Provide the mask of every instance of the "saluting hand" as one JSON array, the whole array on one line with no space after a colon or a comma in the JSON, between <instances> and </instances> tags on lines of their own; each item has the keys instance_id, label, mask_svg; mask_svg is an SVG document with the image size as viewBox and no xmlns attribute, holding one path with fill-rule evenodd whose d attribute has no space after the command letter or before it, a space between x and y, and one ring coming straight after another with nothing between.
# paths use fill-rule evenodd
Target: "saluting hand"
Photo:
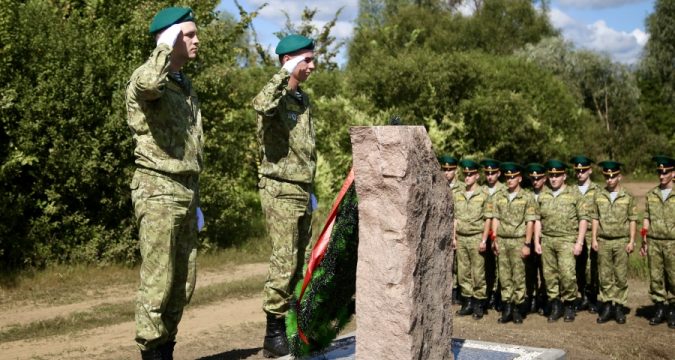
<instances>
[{"instance_id":1,"label":"saluting hand","mask_svg":"<svg viewBox=\"0 0 675 360\"><path fill-rule=\"evenodd\" d=\"M287 72L292 73L298 65L300 63L305 60L305 57L301 56L297 56L295 57L290 59L286 61L282 67L282 68L286 70Z\"/></svg>"},{"instance_id":2,"label":"saluting hand","mask_svg":"<svg viewBox=\"0 0 675 360\"><path fill-rule=\"evenodd\" d=\"M174 24L168 28L163 31L160 35L157 41L157 45L161 44L165 44L172 48L174 45L181 31L181 24Z\"/></svg>"}]
</instances>

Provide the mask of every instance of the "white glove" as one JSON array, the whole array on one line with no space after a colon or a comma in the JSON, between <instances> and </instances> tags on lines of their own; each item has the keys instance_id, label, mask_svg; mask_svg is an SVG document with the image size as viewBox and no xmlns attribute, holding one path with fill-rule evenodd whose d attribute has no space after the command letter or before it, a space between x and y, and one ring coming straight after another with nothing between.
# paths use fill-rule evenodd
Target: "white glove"
<instances>
[{"instance_id":1,"label":"white glove","mask_svg":"<svg viewBox=\"0 0 675 360\"><path fill-rule=\"evenodd\" d=\"M163 31L160 35L157 41L157 45L164 44L168 45L169 47L173 48L178 36L181 31L181 24L174 24L168 28Z\"/></svg>"},{"instance_id":2,"label":"white glove","mask_svg":"<svg viewBox=\"0 0 675 360\"><path fill-rule=\"evenodd\" d=\"M299 63L305 60L305 58L301 56L297 56L293 58L292 58L285 62L282 68L286 70L287 72L292 73Z\"/></svg>"}]
</instances>

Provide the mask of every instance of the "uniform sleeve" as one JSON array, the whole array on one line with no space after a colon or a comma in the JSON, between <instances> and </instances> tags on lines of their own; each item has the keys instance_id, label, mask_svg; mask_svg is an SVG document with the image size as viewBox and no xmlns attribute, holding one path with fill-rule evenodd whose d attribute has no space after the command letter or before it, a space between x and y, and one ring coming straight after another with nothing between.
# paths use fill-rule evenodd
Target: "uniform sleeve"
<instances>
[{"instance_id":1,"label":"uniform sleeve","mask_svg":"<svg viewBox=\"0 0 675 360\"><path fill-rule=\"evenodd\" d=\"M145 63L134 72L128 86L129 91L135 96L143 100L149 101L158 99L163 93L169 80L168 77L170 62L170 55L172 50L167 44L160 44L155 49Z\"/></svg>"},{"instance_id":2,"label":"uniform sleeve","mask_svg":"<svg viewBox=\"0 0 675 360\"><path fill-rule=\"evenodd\" d=\"M526 222L538 220L540 219L540 216L538 204L535 199L533 195L529 195L528 198L526 205L525 213L525 217L524 218Z\"/></svg>"},{"instance_id":3,"label":"uniform sleeve","mask_svg":"<svg viewBox=\"0 0 675 360\"><path fill-rule=\"evenodd\" d=\"M599 212L597 204L597 198L598 194L597 190L591 198L590 196L589 207L589 215L591 219L595 220L599 220Z\"/></svg>"},{"instance_id":4,"label":"uniform sleeve","mask_svg":"<svg viewBox=\"0 0 675 360\"><path fill-rule=\"evenodd\" d=\"M651 194L652 193L648 192L645 197L645 213L644 218L648 220L651 220L650 216L649 199L649 198Z\"/></svg>"},{"instance_id":5,"label":"uniform sleeve","mask_svg":"<svg viewBox=\"0 0 675 360\"><path fill-rule=\"evenodd\" d=\"M629 221L637 221L638 219L638 212L636 203L635 198L631 195L629 195L629 197L628 212L627 217Z\"/></svg>"},{"instance_id":6,"label":"uniform sleeve","mask_svg":"<svg viewBox=\"0 0 675 360\"><path fill-rule=\"evenodd\" d=\"M579 221L584 220L591 221L591 217L594 213L595 203L592 199L592 196L587 199L584 197L579 197L576 203L577 215Z\"/></svg>"},{"instance_id":7,"label":"uniform sleeve","mask_svg":"<svg viewBox=\"0 0 675 360\"><path fill-rule=\"evenodd\" d=\"M498 216L497 211L496 203L495 198L498 196L489 197L488 195L487 199L484 204L483 209L483 219L488 219L495 218L495 216Z\"/></svg>"},{"instance_id":8,"label":"uniform sleeve","mask_svg":"<svg viewBox=\"0 0 675 360\"><path fill-rule=\"evenodd\" d=\"M256 96L253 100L253 106L255 111L263 115L270 116L276 113L280 99L285 95L288 90L288 81L291 75L284 69L279 70Z\"/></svg>"}]
</instances>

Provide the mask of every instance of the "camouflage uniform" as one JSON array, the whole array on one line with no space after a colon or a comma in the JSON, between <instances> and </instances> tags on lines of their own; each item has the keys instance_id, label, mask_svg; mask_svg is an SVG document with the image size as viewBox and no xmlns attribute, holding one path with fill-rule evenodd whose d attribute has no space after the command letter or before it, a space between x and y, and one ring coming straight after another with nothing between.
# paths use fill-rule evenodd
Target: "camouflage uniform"
<instances>
[{"instance_id":1,"label":"camouflage uniform","mask_svg":"<svg viewBox=\"0 0 675 360\"><path fill-rule=\"evenodd\" d=\"M648 243L648 259L650 275L650 296L655 303L668 303L675 306L675 190L672 190L664 202L662 198L660 188L657 186L649 191L646 196L646 203L645 218L650 221L649 230L647 235Z\"/></svg>"},{"instance_id":2,"label":"camouflage uniform","mask_svg":"<svg viewBox=\"0 0 675 360\"><path fill-rule=\"evenodd\" d=\"M525 299L525 261L521 256L521 251L526 239L527 222L532 222L539 219L539 212L537 203L532 193L526 190L522 189L509 201L509 192L505 191L494 196L492 218L500 221L496 234L499 239L499 260L501 291L502 301L506 303L522 304Z\"/></svg>"},{"instance_id":3,"label":"camouflage uniform","mask_svg":"<svg viewBox=\"0 0 675 360\"><path fill-rule=\"evenodd\" d=\"M495 256L491 250L487 250L485 256L486 280L488 296L492 299L492 294L499 295L499 282L500 278L499 271L499 263L498 256ZM490 189L486 184L485 187L487 193L488 191L488 201L491 203L498 195L507 193L507 188L502 182L497 182L493 189L493 193L489 194ZM487 249L491 249L492 245L492 240L488 238ZM499 304L496 303L492 305L498 308ZM499 302L498 298L495 302Z\"/></svg>"},{"instance_id":4,"label":"camouflage uniform","mask_svg":"<svg viewBox=\"0 0 675 360\"><path fill-rule=\"evenodd\" d=\"M625 249L629 241L630 228L629 223L638 221L637 207L633 196L621 188L616 198L612 203L608 190L601 189L594 195L595 210L593 214L593 219L598 221L597 237L598 241L598 264L600 287L599 300L603 302L612 302L616 305L625 305L627 301L627 280L628 254Z\"/></svg>"},{"instance_id":5,"label":"camouflage uniform","mask_svg":"<svg viewBox=\"0 0 675 360\"><path fill-rule=\"evenodd\" d=\"M140 248L142 259L140 274L141 280L136 302L136 340L142 350L147 350L175 339L184 306L189 302L195 286L196 272L196 250L197 236L196 209L199 199L198 177L202 167L203 139L202 123L199 102L188 78L169 74L171 47L159 44L152 53L149 59L133 73L126 89L126 105L128 113L128 124L133 134L135 145L134 155L137 168L131 183L132 200L139 229Z\"/></svg>"},{"instance_id":6,"label":"camouflage uniform","mask_svg":"<svg viewBox=\"0 0 675 360\"><path fill-rule=\"evenodd\" d=\"M253 106L257 114L257 137L260 148L259 187L261 202L267 225L268 234L273 246L267 278L264 288L263 310L268 314L280 316L285 315L289 307L288 301L292 294L293 288L301 273L311 235L310 195L315 174L316 163L315 132L312 122L310 103L307 94L299 90L294 94L288 84L290 74L284 69L280 69L253 100Z\"/></svg>"},{"instance_id":7,"label":"camouflage uniform","mask_svg":"<svg viewBox=\"0 0 675 360\"><path fill-rule=\"evenodd\" d=\"M580 255L576 257L576 261L577 283L579 291L585 291L587 295L594 297L598 295L599 287L598 253L590 247L592 246L591 222L588 223L585 239L585 247ZM587 191L582 194L577 184L571 188L583 197L586 202L592 202L596 193L603 190L597 183L590 182Z\"/></svg>"},{"instance_id":8,"label":"camouflage uniform","mask_svg":"<svg viewBox=\"0 0 675 360\"><path fill-rule=\"evenodd\" d=\"M486 299L485 263L484 254L478 252L479 246L483 239L483 233L486 219L485 215L488 208L488 195L486 187L478 187L468 199L464 191L460 190L454 193L455 209L457 244L458 282L461 293L464 297L480 300Z\"/></svg>"},{"instance_id":9,"label":"camouflage uniform","mask_svg":"<svg viewBox=\"0 0 675 360\"><path fill-rule=\"evenodd\" d=\"M549 300L554 300L560 297L564 302L575 301L577 290L575 271L575 261L573 250L579 231L578 227L581 220L590 220L589 211L590 207L582 197L569 186L565 186L556 197L552 191L547 191L540 194L539 198L542 232L542 256L547 292Z\"/></svg>"}]
</instances>

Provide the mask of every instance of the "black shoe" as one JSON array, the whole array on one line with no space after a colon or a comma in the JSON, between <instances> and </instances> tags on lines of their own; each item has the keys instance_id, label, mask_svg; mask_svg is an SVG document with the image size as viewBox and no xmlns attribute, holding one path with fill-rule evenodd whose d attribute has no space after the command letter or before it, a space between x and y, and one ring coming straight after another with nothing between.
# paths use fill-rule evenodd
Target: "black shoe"
<instances>
[{"instance_id":1,"label":"black shoe","mask_svg":"<svg viewBox=\"0 0 675 360\"><path fill-rule=\"evenodd\" d=\"M522 324L523 320L522 312L524 306L521 305L523 304L513 304L512 319L514 324Z\"/></svg>"},{"instance_id":2,"label":"black shoe","mask_svg":"<svg viewBox=\"0 0 675 360\"><path fill-rule=\"evenodd\" d=\"M498 319L498 323L506 323L512 320L512 313L513 309L512 308L512 304L508 303L506 304L505 304L501 313L501 317Z\"/></svg>"},{"instance_id":3,"label":"black shoe","mask_svg":"<svg viewBox=\"0 0 675 360\"><path fill-rule=\"evenodd\" d=\"M625 324L626 320L625 310L624 309L623 305L619 304L615 304L615 319L618 324Z\"/></svg>"},{"instance_id":4,"label":"black shoe","mask_svg":"<svg viewBox=\"0 0 675 360\"><path fill-rule=\"evenodd\" d=\"M141 356L142 360L162 360L162 353L160 352L159 348L153 348L155 349L144 350L146 351L141 350Z\"/></svg>"},{"instance_id":5,"label":"black shoe","mask_svg":"<svg viewBox=\"0 0 675 360\"><path fill-rule=\"evenodd\" d=\"M573 302L569 301L565 303L564 320L566 322L573 322L575 319L575 312Z\"/></svg>"},{"instance_id":6,"label":"black shoe","mask_svg":"<svg viewBox=\"0 0 675 360\"><path fill-rule=\"evenodd\" d=\"M649 324L652 325L657 325L663 322L666 318L666 308L664 303L662 302L658 302L660 303L656 303L656 311L653 317L650 319Z\"/></svg>"},{"instance_id":7,"label":"black shoe","mask_svg":"<svg viewBox=\"0 0 675 360\"><path fill-rule=\"evenodd\" d=\"M599 324L605 323L609 321L612 317L613 313L613 307L611 302L604 302L601 308L601 311L596 321Z\"/></svg>"},{"instance_id":8,"label":"black shoe","mask_svg":"<svg viewBox=\"0 0 675 360\"><path fill-rule=\"evenodd\" d=\"M462 305L462 307L455 313L459 316L465 316L473 314L474 303L474 299L472 298L465 298L465 300Z\"/></svg>"},{"instance_id":9,"label":"black shoe","mask_svg":"<svg viewBox=\"0 0 675 360\"><path fill-rule=\"evenodd\" d=\"M670 308L668 314L668 327L672 329L675 329L675 304L670 304Z\"/></svg>"},{"instance_id":10,"label":"black shoe","mask_svg":"<svg viewBox=\"0 0 675 360\"><path fill-rule=\"evenodd\" d=\"M267 358L274 358L284 356L289 354L289 349L286 336L285 319L284 317L278 318L271 314L267 314L267 323L266 332L263 345L263 356Z\"/></svg>"},{"instance_id":11,"label":"black shoe","mask_svg":"<svg viewBox=\"0 0 675 360\"><path fill-rule=\"evenodd\" d=\"M547 321L549 322L549 323L558 321L561 317L562 317L563 313L562 305L559 299L555 299L550 302L551 304L551 311Z\"/></svg>"},{"instance_id":12,"label":"black shoe","mask_svg":"<svg viewBox=\"0 0 675 360\"><path fill-rule=\"evenodd\" d=\"M459 294L459 289L455 287L453 287L452 290L452 300L451 300L453 305L461 304L461 300Z\"/></svg>"},{"instance_id":13,"label":"black shoe","mask_svg":"<svg viewBox=\"0 0 675 360\"><path fill-rule=\"evenodd\" d=\"M484 305L485 301L476 299L473 305L473 317L475 320L479 320L483 318L484 314Z\"/></svg>"}]
</instances>

